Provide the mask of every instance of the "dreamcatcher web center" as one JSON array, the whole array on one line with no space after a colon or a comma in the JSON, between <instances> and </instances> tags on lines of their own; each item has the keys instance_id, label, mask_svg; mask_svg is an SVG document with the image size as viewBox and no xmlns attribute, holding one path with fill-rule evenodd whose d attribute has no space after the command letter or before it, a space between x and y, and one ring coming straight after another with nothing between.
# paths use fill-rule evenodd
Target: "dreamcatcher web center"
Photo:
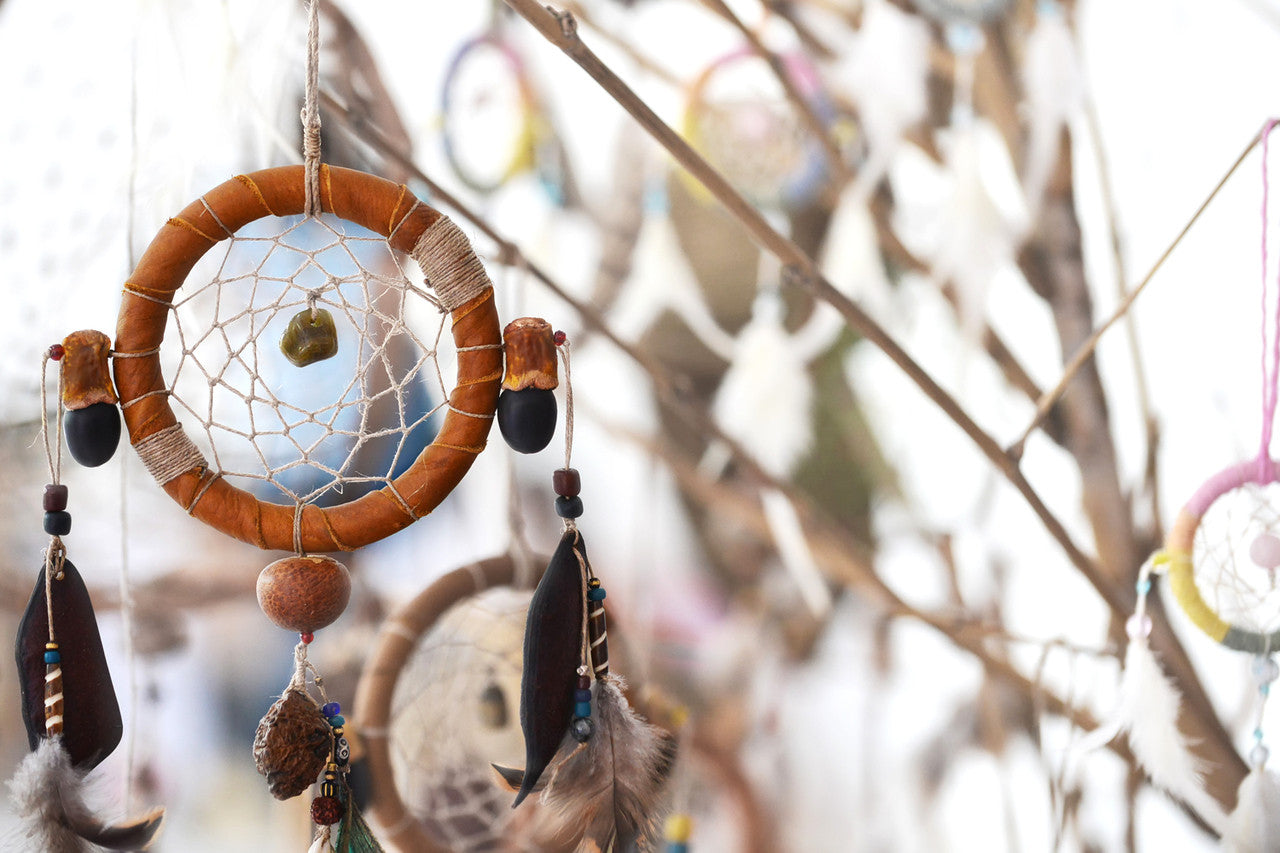
<instances>
[{"instance_id":1,"label":"dreamcatcher web center","mask_svg":"<svg viewBox=\"0 0 1280 853\"><path fill-rule=\"evenodd\" d=\"M1194 558L1196 586L1211 609L1225 621L1262 634L1269 634L1280 628L1280 565L1267 555L1271 550L1280 559L1280 483L1262 485L1250 483L1236 488L1214 501L1205 512L1196 533Z\"/></svg>"},{"instance_id":2,"label":"dreamcatcher web center","mask_svg":"<svg viewBox=\"0 0 1280 853\"><path fill-rule=\"evenodd\" d=\"M450 388L440 360L454 357L444 330L447 314L426 286L411 283L400 257L381 236L332 215L267 217L242 228L199 265L188 281L206 283L183 289L174 300L172 329L181 348L172 367L171 402L190 432L203 435L211 466L223 477L239 478L264 500L300 504L346 500L389 483L412 463L437 432L438 412L447 405ZM293 362L301 347L313 361Z\"/></svg>"}]
</instances>

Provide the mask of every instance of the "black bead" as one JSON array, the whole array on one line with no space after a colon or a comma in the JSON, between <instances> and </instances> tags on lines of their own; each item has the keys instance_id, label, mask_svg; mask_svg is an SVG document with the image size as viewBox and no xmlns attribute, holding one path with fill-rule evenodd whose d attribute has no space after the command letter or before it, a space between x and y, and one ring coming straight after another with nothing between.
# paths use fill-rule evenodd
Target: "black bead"
<instances>
[{"instance_id":1,"label":"black bead","mask_svg":"<svg viewBox=\"0 0 1280 853\"><path fill-rule=\"evenodd\" d=\"M73 458L84 467L97 467L108 461L113 455L120 439L121 427L119 411L114 404L99 402L81 409L67 411L64 416L67 444Z\"/></svg>"},{"instance_id":2,"label":"black bead","mask_svg":"<svg viewBox=\"0 0 1280 853\"><path fill-rule=\"evenodd\" d=\"M554 391L532 388L515 391L506 388L500 393L497 409L497 420L503 438L515 451L523 453L535 453L545 448L550 442L555 432L557 409Z\"/></svg>"},{"instance_id":3,"label":"black bead","mask_svg":"<svg viewBox=\"0 0 1280 853\"><path fill-rule=\"evenodd\" d=\"M562 496L556 498L555 507L557 515L562 518L578 518L582 516L584 510L583 503L580 497L566 497Z\"/></svg>"},{"instance_id":4,"label":"black bead","mask_svg":"<svg viewBox=\"0 0 1280 853\"><path fill-rule=\"evenodd\" d=\"M43 527L46 533L52 536L64 536L70 533L72 524L72 519L70 514L65 511L54 511L44 513Z\"/></svg>"}]
</instances>

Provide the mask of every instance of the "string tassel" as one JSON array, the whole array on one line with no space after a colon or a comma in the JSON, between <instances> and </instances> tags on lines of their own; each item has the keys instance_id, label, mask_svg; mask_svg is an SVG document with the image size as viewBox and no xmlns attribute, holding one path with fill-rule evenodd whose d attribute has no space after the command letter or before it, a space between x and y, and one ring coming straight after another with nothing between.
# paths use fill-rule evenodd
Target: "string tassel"
<instances>
[{"instance_id":1,"label":"string tassel","mask_svg":"<svg viewBox=\"0 0 1280 853\"><path fill-rule=\"evenodd\" d=\"M146 848L154 839L162 824L164 809L155 809L138 818L115 824L106 823L98 819L84 803L84 775L74 767L60 736L41 740L34 751L25 758L9 783L10 794L24 834L31 842L29 849L36 849L50 853L86 853L98 847L110 850L132 851Z\"/></svg>"}]
</instances>

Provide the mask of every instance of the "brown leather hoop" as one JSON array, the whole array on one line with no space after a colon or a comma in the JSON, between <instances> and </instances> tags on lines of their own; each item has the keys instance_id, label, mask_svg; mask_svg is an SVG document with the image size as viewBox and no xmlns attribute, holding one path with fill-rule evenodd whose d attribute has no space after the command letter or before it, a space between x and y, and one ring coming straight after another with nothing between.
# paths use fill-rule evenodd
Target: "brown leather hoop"
<instances>
[{"instance_id":1,"label":"brown leather hoop","mask_svg":"<svg viewBox=\"0 0 1280 853\"><path fill-rule=\"evenodd\" d=\"M159 353L174 295L198 260L213 247L248 223L267 216L289 216L304 212L304 167L293 165L237 176L199 198L161 228L125 285L116 338L114 359L114 377L133 446L177 424L161 369ZM485 444L495 410L502 370L501 336L491 286L451 310L452 333L458 352L457 380L440 433L406 471L386 486L348 503L326 508L307 504L301 515L301 549L315 552L352 550L391 535L434 509L459 482ZM161 486L191 515L224 533L265 549L294 550L294 507L260 501L198 463ZM444 216L415 198L406 187L358 171L321 166L321 210L385 236L393 249L412 253L424 233ZM447 282L432 281L437 290Z\"/></svg>"},{"instance_id":2,"label":"brown leather hoop","mask_svg":"<svg viewBox=\"0 0 1280 853\"><path fill-rule=\"evenodd\" d=\"M437 580L384 623L373 651L366 664L356 691L353 717L357 734L365 750L365 760L372 790L367 810L381 831L379 836L399 850L415 853L449 853L448 848L427 832L422 823L410 814L396 786L388 742L392 700L399 675L420 640L453 605L482 591L513 584L515 576L515 561L508 555L488 559L450 572Z\"/></svg>"}]
</instances>

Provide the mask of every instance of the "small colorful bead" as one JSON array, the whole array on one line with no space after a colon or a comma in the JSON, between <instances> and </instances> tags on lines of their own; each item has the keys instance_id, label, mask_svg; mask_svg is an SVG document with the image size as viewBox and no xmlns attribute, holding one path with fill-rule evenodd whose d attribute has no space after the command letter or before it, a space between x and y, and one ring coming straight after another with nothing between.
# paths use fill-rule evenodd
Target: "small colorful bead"
<instances>
[{"instance_id":1,"label":"small colorful bead","mask_svg":"<svg viewBox=\"0 0 1280 853\"><path fill-rule=\"evenodd\" d=\"M321 714L327 718L337 715L341 713L341 707L339 703L335 702L328 702L321 707Z\"/></svg>"},{"instance_id":2,"label":"small colorful bead","mask_svg":"<svg viewBox=\"0 0 1280 853\"><path fill-rule=\"evenodd\" d=\"M65 350L62 344L54 344L49 347L48 352L49 357L51 360L58 361L62 359L65 354Z\"/></svg>"},{"instance_id":3,"label":"small colorful bead","mask_svg":"<svg viewBox=\"0 0 1280 853\"><path fill-rule=\"evenodd\" d=\"M588 599L591 601L603 601L606 597L606 591L602 588L598 587L588 590Z\"/></svg>"},{"instance_id":4,"label":"small colorful bead","mask_svg":"<svg viewBox=\"0 0 1280 853\"><path fill-rule=\"evenodd\" d=\"M44 660L46 664L61 663L61 658L59 650L49 650L44 652Z\"/></svg>"},{"instance_id":5,"label":"small colorful bead","mask_svg":"<svg viewBox=\"0 0 1280 853\"><path fill-rule=\"evenodd\" d=\"M1135 639L1149 636L1152 630L1152 621L1150 617L1145 614L1135 614L1126 621L1126 632L1130 638Z\"/></svg>"},{"instance_id":6,"label":"small colorful bead","mask_svg":"<svg viewBox=\"0 0 1280 853\"><path fill-rule=\"evenodd\" d=\"M556 330L553 335L553 341L558 346L563 345L567 340L567 335L564 331Z\"/></svg>"},{"instance_id":7,"label":"small colorful bead","mask_svg":"<svg viewBox=\"0 0 1280 853\"><path fill-rule=\"evenodd\" d=\"M581 498L577 496L567 497L561 496L556 498L555 505L557 515L562 518L578 518L582 516L584 510Z\"/></svg>"},{"instance_id":8,"label":"small colorful bead","mask_svg":"<svg viewBox=\"0 0 1280 853\"><path fill-rule=\"evenodd\" d=\"M44 487L43 502L43 510L46 512L58 512L66 509L68 501L68 487L60 484L49 484Z\"/></svg>"},{"instance_id":9,"label":"small colorful bead","mask_svg":"<svg viewBox=\"0 0 1280 853\"><path fill-rule=\"evenodd\" d=\"M687 842L691 836L692 826L692 820L689 815L677 813L669 816L665 823L664 836L667 841L680 843Z\"/></svg>"},{"instance_id":10,"label":"small colorful bead","mask_svg":"<svg viewBox=\"0 0 1280 853\"><path fill-rule=\"evenodd\" d=\"M300 635L300 639L302 643L306 644L310 644L314 639L314 634L311 632L302 632Z\"/></svg>"},{"instance_id":11,"label":"small colorful bead","mask_svg":"<svg viewBox=\"0 0 1280 853\"><path fill-rule=\"evenodd\" d=\"M54 511L52 512L45 512L43 520L43 526L45 533L54 536L64 536L70 533L72 525L72 517L67 511Z\"/></svg>"},{"instance_id":12,"label":"small colorful bead","mask_svg":"<svg viewBox=\"0 0 1280 853\"><path fill-rule=\"evenodd\" d=\"M572 721L570 727L570 733L578 743L584 743L589 740L594 733L595 729L595 725L593 721L590 717L580 717Z\"/></svg>"},{"instance_id":13,"label":"small colorful bead","mask_svg":"<svg viewBox=\"0 0 1280 853\"><path fill-rule=\"evenodd\" d=\"M592 697L590 689L584 689L580 688L575 691L574 698L576 703L590 702Z\"/></svg>"},{"instance_id":14,"label":"small colorful bead","mask_svg":"<svg viewBox=\"0 0 1280 853\"><path fill-rule=\"evenodd\" d=\"M591 686L591 678L585 674L579 676L577 683L577 690L589 690Z\"/></svg>"},{"instance_id":15,"label":"small colorful bead","mask_svg":"<svg viewBox=\"0 0 1280 853\"><path fill-rule=\"evenodd\" d=\"M345 737L338 737L334 751L335 762L341 765L345 765L349 763L350 759L350 747L349 743Z\"/></svg>"},{"instance_id":16,"label":"small colorful bead","mask_svg":"<svg viewBox=\"0 0 1280 853\"><path fill-rule=\"evenodd\" d=\"M329 724L336 729L342 727L345 723L345 718L340 715L336 714L328 717Z\"/></svg>"},{"instance_id":17,"label":"small colorful bead","mask_svg":"<svg viewBox=\"0 0 1280 853\"><path fill-rule=\"evenodd\" d=\"M553 471L553 487L556 494L562 497L575 497L580 495L581 483L579 472L572 468L564 468Z\"/></svg>"},{"instance_id":18,"label":"small colorful bead","mask_svg":"<svg viewBox=\"0 0 1280 853\"><path fill-rule=\"evenodd\" d=\"M575 716L581 718L589 717L591 714L591 706L589 701L584 702L580 701L575 703Z\"/></svg>"}]
</instances>

